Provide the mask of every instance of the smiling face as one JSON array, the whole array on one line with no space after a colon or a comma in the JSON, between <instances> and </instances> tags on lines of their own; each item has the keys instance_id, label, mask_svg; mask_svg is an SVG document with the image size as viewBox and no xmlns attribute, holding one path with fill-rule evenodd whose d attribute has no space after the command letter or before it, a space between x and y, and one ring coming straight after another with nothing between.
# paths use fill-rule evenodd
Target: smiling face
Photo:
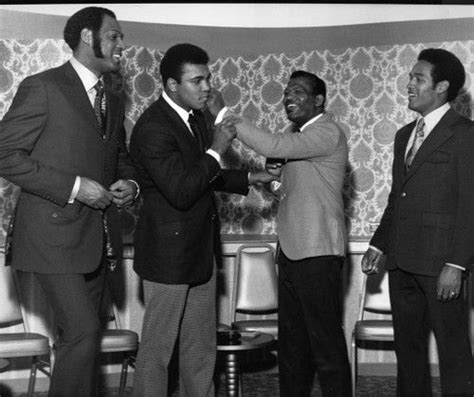
<instances>
[{"instance_id":1,"label":"smiling face","mask_svg":"<svg viewBox=\"0 0 474 397\"><path fill-rule=\"evenodd\" d=\"M211 89L210 79L211 75L208 66L203 64L184 63L182 67L181 72L181 79L179 83L176 80L169 78L167 83L168 87L167 93L179 106L188 111L192 109L199 110L205 108Z\"/></svg>"},{"instance_id":2,"label":"smiling face","mask_svg":"<svg viewBox=\"0 0 474 397\"><path fill-rule=\"evenodd\" d=\"M409 74L410 78L409 82L407 86L408 92L408 108L417 112L423 116L425 116L445 103L447 99L447 89L450 84L446 81L441 81L434 85L431 73L433 66L427 61L421 60L416 63Z\"/></svg>"},{"instance_id":3,"label":"smiling face","mask_svg":"<svg viewBox=\"0 0 474 397\"><path fill-rule=\"evenodd\" d=\"M91 69L99 75L108 72L116 72L120 70L120 62L123 50L124 50L123 34L120 26L116 19L108 15L104 15L100 30L95 34L89 31L92 38L91 47L92 45L92 52L89 56L90 65Z\"/></svg>"},{"instance_id":4,"label":"smiling face","mask_svg":"<svg viewBox=\"0 0 474 397\"><path fill-rule=\"evenodd\" d=\"M284 96L283 103L288 119L300 127L323 111L322 106L325 98L321 95L314 95L311 86L305 78L299 77L290 80L284 92Z\"/></svg>"}]
</instances>

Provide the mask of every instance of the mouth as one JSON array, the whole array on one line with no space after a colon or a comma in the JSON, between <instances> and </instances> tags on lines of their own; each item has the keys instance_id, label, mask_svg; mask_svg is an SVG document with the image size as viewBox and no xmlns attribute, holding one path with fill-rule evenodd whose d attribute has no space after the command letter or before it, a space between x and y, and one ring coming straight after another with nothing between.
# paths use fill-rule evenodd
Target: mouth
<instances>
[{"instance_id":1,"label":"mouth","mask_svg":"<svg viewBox=\"0 0 474 397\"><path fill-rule=\"evenodd\" d=\"M113 61L117 63L120 63L122 56L122 54L118 53L114 54L112 56Z\"/></svg>"},{"instance_id":2,"label":"mouth","mask_svg":"<svg viewBox=\"0 0 474 397\"><path fill-rule=\"evenodd\" d=\"M291 112L295 110L296 109L298 109L298 106L296 104L290 103L292 104L287 104L285 105L285 109L287 112Z\"/></svg>"}]
</instances>

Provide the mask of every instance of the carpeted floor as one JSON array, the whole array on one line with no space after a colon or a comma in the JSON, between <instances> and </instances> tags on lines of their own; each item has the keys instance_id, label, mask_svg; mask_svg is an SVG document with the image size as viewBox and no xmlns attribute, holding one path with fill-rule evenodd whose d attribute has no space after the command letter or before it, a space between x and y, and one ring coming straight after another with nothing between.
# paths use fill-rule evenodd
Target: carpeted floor
<instances>
[{"instance_id":1,"label":"carpeted floor","mask_svg":"<svg viewBox=\"0 0 474 397\"><path fill-rule=\"evenodd\" d=\"M242 397L279 397L278 376L275 356L270 354L263 356L253 356L241 362L242 378ZM357 397L391 397L396 395L396 378L384 376L358 376ZM225 378L222 357L219 356L216 367L216 375L215 380L217 397L225 397ZM118 388L110 388L102 391L101 397L114 397L118 396ZM441 395L440 391L439 378L433 378L433 397L437 397ZM0 397L26 397L26 394L12 394L2 388L0 382ZM312 397L318 397L323 396L316 378L312 394ZM47 397L47 392L37 392L34 397ZM126 392L126 397L131 397L132 393L132 387L127 387ZM176 385L171 397L178 397ZM170 385L177 384L170 379Z\"/></svg>"},{"instance_id":2,"label":"carpeted floor","mask_svg":"<svg viewBox=\"0 0 474 397\"><path fill-rule=\"evenodd\" d=\"M278 377L277 373L259 372L247 373L243 374L242 383L242 397L275 397L279 396L278 385ZM396 377L363 376L359 377L357 397L395 397ZM114 397L118 396L118 388L104 390L100 397ZM217 393L217 397L225 397L224 379L222 374L221 382L218 382ZM434 392L433 396L440 396L438 379L434 379ZM316 383L311 397L319 397L322 395L318 385ZM35 397L48 397L46 392L35 393ZM132 388L127 386L126 397L131 397L132 393ZM26 397L26 394L17 394L11 397ZM1 397L10 397L12 394L0 394ZM173 396L177 396L176 391Z\"/></svg>"}]
</instances>

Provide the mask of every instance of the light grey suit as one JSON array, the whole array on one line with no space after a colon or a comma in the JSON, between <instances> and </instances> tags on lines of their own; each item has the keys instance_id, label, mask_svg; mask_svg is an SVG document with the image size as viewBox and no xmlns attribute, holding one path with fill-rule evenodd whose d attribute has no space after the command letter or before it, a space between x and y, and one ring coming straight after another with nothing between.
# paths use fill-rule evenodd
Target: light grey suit
<instances>
[{"instance_id":1,"label":"light grey suit","mask_svg":"<svg viewBox=\"0 0 474 397\"><path fill-rule=\"evenodd\" d=\"M281 177L280 199L277 217L277 225L280 248L278 256L279 276L279 300L278 323L280 396L309 396L316 370L324 396L350 396L350 371L344 334L342 330L340 291L346 243L346 236L342 193L348 156L348 148L345 134L328 114L323 113L302 126L302 132L271 133L260 130L245 120L237 125L237 137L258 152L268 157L287 158Z\"/></svg>"},{"instance_id":2,"label":"light grey suit","mask_svg":"<svg viewBox=\"0 0 474 397\"><path fill-rule=\"evenodd\" d=\"M316 121L308 125L299 133L286 132L282 134L266 132L257 128L246 120L237 125L237 137L253 149L267 157L287 158L288 162L282 169L280 199L277 218L277 227L280 245L285 253L290 259L295 260L311 257L329 255L344 256L346 247L346 235L343 206L342 190L348 154L347 140L343 131L332 119L329 114L323 113Z\"/></svg>"}]
</instances>

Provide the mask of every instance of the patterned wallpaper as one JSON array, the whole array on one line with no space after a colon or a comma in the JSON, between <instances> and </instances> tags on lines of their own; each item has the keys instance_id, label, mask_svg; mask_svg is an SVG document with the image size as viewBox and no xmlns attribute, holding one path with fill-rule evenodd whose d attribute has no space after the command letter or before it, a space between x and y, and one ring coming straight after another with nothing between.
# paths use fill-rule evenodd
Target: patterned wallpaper
<instances>
[{"instance_id":1,"label":"patterned wallpaper","mask_svg":"<svg viewBox=\"0 0 474 397\"><path fill-rule=\"evenodd\" d=\"M409 72L420 50L427 47L441 47L452 51L462 60L468 75L465 93L453 104L460 113L472 118L473 104L469 93L473 93L474 57L474 40L438 43L414 43L397 45L318 50L309 49L297 55L279 54L267 54L249 58L242 57L217 59L210 64L213 85L222 91L227 105L233 110L244 114L254 120L260 126L279 132L288 124L281 102L284 88L292 71L302 69L315 72L326 81L328 90L327 111L331 112L343 128L348 138L350 151L344 195L350 240L367 240L372 234L385 206L391 183L392 145L395 133L400 127L416 117L406 106L406 87ZM70 51L62 40L13 40L0 40L0 118L6 113L20 81L29 75L65 62L70 56ZM127 96L127 114L126 127L129 135L134 124L143 111L157 98L162 88L158 67L164 51L132 45L124 53L121 85ZM261 234L275 234L275 217L277 202L266 187L252 188L247 197L228 194L218 194L223 233L236 234L252 233ZM263 168L264 158L235 140L225 159L227 167L256 169ZM0 178L0 247L4 241L4 232L18 193L18 188ZM136 220L136 208L123 213L125 239L130 241Z\"/></svg>"}]
</instances>

